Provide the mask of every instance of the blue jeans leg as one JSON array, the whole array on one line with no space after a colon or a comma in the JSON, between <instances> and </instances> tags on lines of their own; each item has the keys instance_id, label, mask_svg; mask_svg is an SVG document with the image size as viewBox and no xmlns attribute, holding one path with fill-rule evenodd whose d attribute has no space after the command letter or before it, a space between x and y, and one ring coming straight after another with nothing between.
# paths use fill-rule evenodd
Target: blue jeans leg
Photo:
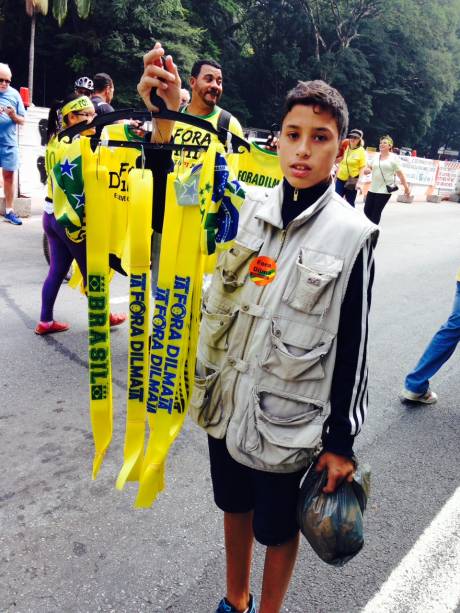
<instances>
[{"instance_id":1,"label":"blue jeans leg","mask_svg":"<svg viewBox=\"0 0 460 613\"><path fill-rule=\"evenodd\" d=\"M405 380L405 385L407 389L413 392L422 394L426 392L429 386L429 380L453 354L460 339L460 282L456 283L456 293L452 312L447 320L436 333L420 359L414 370L408 374Z\"/></svg>"}]
</instances>

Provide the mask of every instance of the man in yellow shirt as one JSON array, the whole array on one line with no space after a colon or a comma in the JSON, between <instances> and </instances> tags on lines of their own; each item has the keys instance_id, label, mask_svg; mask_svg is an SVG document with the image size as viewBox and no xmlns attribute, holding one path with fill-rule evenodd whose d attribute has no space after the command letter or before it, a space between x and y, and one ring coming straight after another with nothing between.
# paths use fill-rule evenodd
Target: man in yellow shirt
<instances>
[{"instance_id":1,"label":"man in yellow shirt","mask_svg":"<svg viewBox=\"0 0 460 613\"><path fill-rule=\"evenodd\" d=\"M236 135L243 137L242 127L237 119L227 111L217 106L223 94L223 79L221 65L211 59L202 59L195 62L192 68L190 80L191 96L191 103L184 109L184 113L196 116L208 121L215 127L222 127L226 128ZM211 140L217 137L204 130L186 123L176 122L173 133L174 143L196 145L202 145L206 148L210 144ZM202 162L203 153L198 151L182 152L178 151L173 153L173 157L176 168L181 176L189 175L194 167ZM229 155L228 162L236 174L238 166L238 154Z\"/></svg>"}]
</instances>

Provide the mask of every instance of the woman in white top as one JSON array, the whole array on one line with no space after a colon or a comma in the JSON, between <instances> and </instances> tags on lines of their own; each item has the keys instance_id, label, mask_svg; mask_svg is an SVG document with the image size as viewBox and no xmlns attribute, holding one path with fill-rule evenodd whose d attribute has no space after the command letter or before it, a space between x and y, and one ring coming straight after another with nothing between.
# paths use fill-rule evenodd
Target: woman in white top
<instances>
[{"instance_id":1,"label":"woman in white top","mask_svg":"<svg viewBox=\"0 0 460 613\"><path fill-rule=\"evenodd\" d=\"M399 159L396 155L392 153L393 141L390 136L384 136L380 139L379 148L379 154L375 155L363 173L368 174L372 173L372 180L370 188L365 200L364 212L369 219L378 225L384 208L390 198L393 191L398 191L395 183L397 175L400 180L404 188L405 195L410 195L410 189L405 176L401 169Z\"/></svg>"}]
</instances>

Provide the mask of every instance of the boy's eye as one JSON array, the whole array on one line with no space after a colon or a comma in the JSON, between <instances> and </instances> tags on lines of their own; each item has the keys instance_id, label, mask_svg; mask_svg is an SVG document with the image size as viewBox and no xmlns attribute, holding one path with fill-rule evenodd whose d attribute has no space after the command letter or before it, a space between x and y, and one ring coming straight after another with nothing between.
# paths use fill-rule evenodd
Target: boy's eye
<instances>
[{"instance_id":1,"label":"boy's eye","mask_svg":"<svg viewBox=\"0 0 460 613\"><path fill-rule=\"evenodd\" d=\"M322 134L319 134L314 136L314 140L318 141L319 142L323 142L327 140L327 138L326 136Z\"/></svg>"},{"instance_id":2,"label":"boy's eye","mask_svg":"<svg viewBox=\"0 0 460 613\"><path fill-rule=\"evenodd\" d=\"M297 132L291 132L287 134L287 138L291 140L295 140L299 136Z\"/></svg>"}]
</instances>

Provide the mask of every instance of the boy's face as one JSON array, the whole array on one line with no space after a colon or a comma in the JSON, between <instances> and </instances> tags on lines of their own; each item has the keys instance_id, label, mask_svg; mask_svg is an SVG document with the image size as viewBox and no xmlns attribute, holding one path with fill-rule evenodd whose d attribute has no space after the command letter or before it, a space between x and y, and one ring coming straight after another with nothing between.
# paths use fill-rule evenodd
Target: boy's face
<instances>
[{"instance_id":1,"label":"boy's face","mask_svg":"<svg viewBox=\"0 0 460 613\"><path fill-rule=\"evenodd\" d=\"M291 186L298 189L308 188L329 179L333 165L337 156L340 143L337 122L329 112L316 107L296 104L284 118L278 144L278 149L280 164L284 176Z\"/></svg>"}]
</instances>

